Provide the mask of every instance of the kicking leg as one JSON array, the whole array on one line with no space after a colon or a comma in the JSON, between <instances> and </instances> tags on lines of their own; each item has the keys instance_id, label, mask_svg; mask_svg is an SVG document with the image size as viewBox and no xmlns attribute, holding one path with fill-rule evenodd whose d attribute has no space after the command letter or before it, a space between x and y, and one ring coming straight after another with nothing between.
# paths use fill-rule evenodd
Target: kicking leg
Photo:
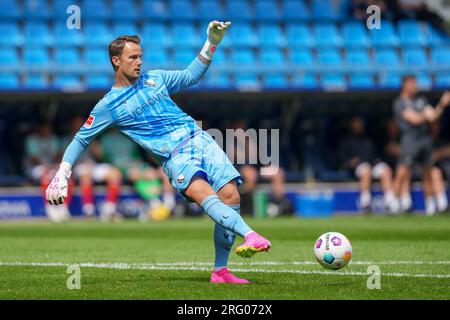
<instances>
[{"instance_id":1,"label":"kicking leg","mask_svg":"<svg viewBox=\"0 0 450 320\"><path fill-rule=\"evenodd\" d=\"M230 231L239 235L245 239L244 244L238 247L236 251L237 254L243 257L251 257L258 252L267 251L271 245L269 241L259 235L250 228L236 211L224 204L206 181L199 177L194 177L188 187L184 192L186 196L190 198L200 205L213 220L221 226Z\"/></svg>"}]
</instances>

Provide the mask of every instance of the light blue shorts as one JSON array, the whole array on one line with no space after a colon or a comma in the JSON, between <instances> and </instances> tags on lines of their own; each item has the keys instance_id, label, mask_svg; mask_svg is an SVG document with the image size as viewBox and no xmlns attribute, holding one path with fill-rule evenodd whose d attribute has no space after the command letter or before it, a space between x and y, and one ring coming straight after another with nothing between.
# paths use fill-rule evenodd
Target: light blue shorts
<instances>
[{"instance_id":1,"label":"light blue shorts","mask_svg":"<svg viewBox=\"0 0 450 320\"><path fill-rule=\"evenodd\" d=\"M201 176L209 183L215 192L219 191L224 185L233 180L237 181L238 185L243 182L239 173L232 164L225 153L208 133L204 131L200 131L194 137L181 143L172 152L170 157L162 162L164 172L168 177L173 187L184 195L183 192L189 185L193 176Z\"/></svg>"}]
</instances>

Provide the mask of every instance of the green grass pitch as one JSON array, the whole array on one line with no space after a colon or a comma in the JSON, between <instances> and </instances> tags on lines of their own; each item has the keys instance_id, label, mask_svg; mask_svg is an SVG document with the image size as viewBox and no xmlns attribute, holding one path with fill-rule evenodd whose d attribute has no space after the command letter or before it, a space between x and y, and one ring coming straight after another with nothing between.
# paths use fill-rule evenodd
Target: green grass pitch
<instances>
[{"instance_id":1,"label":"green grass pitch","mask_svg":"<svg viewBox=\"0 0 450 320\"><path fill-rule=\"evenodd\" d=\"M270 239L273 246L270 252L262 253L251 259L242 259L232 252L229 268L237 274L250 280L252 284L243 286L210 284L209 279L213 258L212 232L214 223L206 217L178 219L142 224L136 221L108 224L95 221L74 221L58 225L45 221L0 221L0 299L220 299L424 299L450 299L450 219L449 214L435 217L411 216L390 217L386 216L339 216L327 219L301 219L294 216L264 220L245 219L253 228ZM313 245L318 236L327 231L341 232L351 240L353 247L352 262L345 268L338 271L325 270L314 260ZM71 275L66 268L74 263L80 266L80 289L68 290L66 282ZM381 271L380 289L368 289L368 265L378 265ZM243 239L237 238L235 246L241 243Z\"/></svg>"}]
</instances>

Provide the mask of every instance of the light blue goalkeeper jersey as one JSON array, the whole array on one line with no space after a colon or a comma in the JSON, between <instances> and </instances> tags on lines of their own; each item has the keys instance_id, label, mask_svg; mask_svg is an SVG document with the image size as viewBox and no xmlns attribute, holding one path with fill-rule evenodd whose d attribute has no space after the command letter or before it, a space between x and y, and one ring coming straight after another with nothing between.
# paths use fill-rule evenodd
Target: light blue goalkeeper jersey
<instances>
[{"instance_id":1,"label":"light blue goalkeeper jersey","mask_svg":"<svg viewBox=\"0 0 450 320\"><path fill-rule=\"evenodd\" d=\"M165 158L169 158L173 150L185 141L201 132L194 119L182 111L168 95L172 93L195 84L199 81L209 67L202 62L197 58L184 70L171 71L159 70L150 71L141 75L133 85L125 87L113 88L96 104L86 122L77 133L64 153L63 160L73 165L95 137L110 127L115 127L146 150L150 151L160 162Z\"/></svg>"}]
</instances>

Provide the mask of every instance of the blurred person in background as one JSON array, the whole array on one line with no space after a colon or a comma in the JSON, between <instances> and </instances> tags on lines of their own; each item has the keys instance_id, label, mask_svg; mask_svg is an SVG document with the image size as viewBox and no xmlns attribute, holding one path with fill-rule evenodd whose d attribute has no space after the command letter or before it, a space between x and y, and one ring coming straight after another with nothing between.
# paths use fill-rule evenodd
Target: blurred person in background
<instances>
[{"instance_id":1,"label":"blurred person in background","mask_svg":"<svg viewBox=\"0 0 450 320\"><path fill-rule=\"evenodd\" d=\"M359 207L364 211L370 211L372 200L371 187L372 189L372 179L376 179L380 181L382 190L384 195L384 199L385 205L388 211L397 211L397 202L393 191L392 182L392 171L388 164L384 162L379 158L373 141L366 135L364 122L361 117L356 116L351 118L348 124L349 135L343 139L338 148L338 153L341 165L345 169L349 171L352 175L358 179L360 190Z\"/></svg>"},{"instance_id":2,"label":"blurred person in background","mask_svg":"<svg viewBox=\"0 0 450 320\"><path fill-rule=\"evenodd\" d=\"M266 181L270 183L270 192L267 210L268 215L272 217L282 214L292 213L292 206L285 195L285 173L284 169L280 167L270 175L260 175L261 170L264 166L259 165L258 158L258 148L257 141L254 140L251 135L246 135L247 126L244 120L237 120L232 125L236 138L231 141L227 138L227 152L233 150L232 154L228 155L237 167L243 179L243 183L240 187L241 195L241 209L243 213L250 213L254 214L253 201L254 192L258 189L258 185L259 181Z\"/></svg>"},{"instance_id":3,"label":"blurred person in background","mask_svg":"<svg viewBox=\"0 0 450 320\"><path fill-rule=\"evenodd\" d=\"M438 195L435 197L436 207L437 211L441 212L446 210L448 206L448 200L446 194L446 188L442 168L445 168L445 155L443 158L441 152L444 145L439 144L433 153L433 161L436 165L431 168L431 183L434 195ZM396 168L398 164L398 160L401 154L400 134L400 130L394 118L389 118L386 123L386 140L384 144L384 151L383 160L387 162L392 168ZM412 176L404 180L400 187L399 208L399 212L409 212L412 208L411 185ZM411 175L420 175L421 168L416 164L412 169ZM436 121L432 126L432 128L438 126Z\"/></svg>"},{"instance_id":4,"label":"blurred person in background","mask_svg":"<svg viewBox=\"0 0 450 320\"><path fill-rule=\"evenodd\" d=\"M432 173L433 161L432 157L433 147L433 139L429 132L429 126L441 117L445 109L450 104L450 92L445 92L442 96L436 108L432 107L424 96L418 95L418 90L415 76L411 75L403 77L401 93L394 101L393 106L394 115L401 132L400 145L400 151L394 184L394 189L397 197L402 197L402 186L411 179L411 170L415 162L421 166L423 186L423 190L425 198L425 211L427 215L434 215L438 210L436 204L447 202L442 197L446 197L445 192L436 193L433 187L432 178Z\"/></svg>"},{"instance_id":5,"label":"blurred person in background","mask_svg":"<svg viewBox=\"0 0 450 320\"><path fill-rule=\"evenodd\" d=\"M31 134L25 138L25 171L27 175L33 183L40 184L43 194L57 169L57 164L61 156L63 151L61 139L53 133L52 127L49 122L44 120L39 123L34 133ZM63 204L56 206L50 206L45 200L45 211L50 220L57 222L61 222L69 219L70 217L68 206L70 199L69 201Z\"/></svg>"}]
</instances>

